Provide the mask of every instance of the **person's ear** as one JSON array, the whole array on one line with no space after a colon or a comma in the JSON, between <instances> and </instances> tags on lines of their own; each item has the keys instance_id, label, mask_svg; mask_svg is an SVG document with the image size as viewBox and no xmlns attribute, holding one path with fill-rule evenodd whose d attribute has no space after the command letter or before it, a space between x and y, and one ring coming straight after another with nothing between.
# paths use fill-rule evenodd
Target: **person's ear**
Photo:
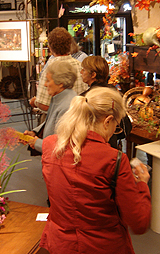
<instances>
[{"instance_id":1,"label":"person's ear","mask_svg":"<svg viewBox=\"0 0 160 254\"><path fill-rule=\"evenodd\" d=\"M96 74L97 76L96 72L93 72L91 75L91 76L93 79L96 78Z\"/></svg>"},{"instance_id":2,"label":"person's ear","mask_svg":"<svg viewBox=\"0 0 160 254\"><path fill-rule=\"evenodd\" d=\"M62 82L60 85L59 83L59 88L62 89L64 88Z\"/></svg>"},{"instance_id":3,"label":"person's ear","mask_svg":"<svg viewBox=\"0 0 160 254\"><path fill-rule=\"evenodd\" d=\"M107 129L110 122L113 120L114 116L112 115L107 116L104 120L104 128Z\"/></svg>"}]
</instances>

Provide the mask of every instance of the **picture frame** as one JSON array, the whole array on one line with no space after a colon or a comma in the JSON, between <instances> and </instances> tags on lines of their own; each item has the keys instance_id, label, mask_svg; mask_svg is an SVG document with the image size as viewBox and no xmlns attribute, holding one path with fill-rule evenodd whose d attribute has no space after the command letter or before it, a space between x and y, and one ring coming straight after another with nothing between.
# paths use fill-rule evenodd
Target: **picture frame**
<instances>
[{"instance_id":1,"label":"picture frame","mask_svg":"<svg viewBox=\"0 0 160 254\"><path fill-rule=\"evenodd\" d=\"M0 1L0 11L15 10L16 10L16 0L4 0Z\"/></svg>"},{"instance_id":2,"label":"picture frame","mask_svg":"<svg viewBox=\"0 0 160 254\"><path fill-rule=\"evenodd\" d=\"M17 20L19 21L0 21L0 61L24 62L32 61L31 60L31 38L30 25L30 21L22 21Z\"/></svg>"}]
</instances>

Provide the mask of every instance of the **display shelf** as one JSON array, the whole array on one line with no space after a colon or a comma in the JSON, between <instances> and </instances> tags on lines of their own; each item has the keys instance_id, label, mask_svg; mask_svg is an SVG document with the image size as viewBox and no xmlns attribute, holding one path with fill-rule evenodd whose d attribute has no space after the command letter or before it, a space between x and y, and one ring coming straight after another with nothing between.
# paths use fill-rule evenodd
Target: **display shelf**
<instances>
[{"instance_id":1,"label":"display shelf","mask_svg":"<svg viewBox=\"0 0 160 254\"><path fill-rule=\"evenodd\" d=\"M147 52L149 48L148 46L137 46L132 44L128 44L126 45L129 49L129 59L130 75L133 75L135 71L135 70L146 71L150 72L151 73L155 73L160 74L160 57L158 54L156 57L157 51L155 50L151 50L147 57ZM135 52L139 54L135 57L132 57L132 54L130 54Z\"/></svg>"}]
</instances>

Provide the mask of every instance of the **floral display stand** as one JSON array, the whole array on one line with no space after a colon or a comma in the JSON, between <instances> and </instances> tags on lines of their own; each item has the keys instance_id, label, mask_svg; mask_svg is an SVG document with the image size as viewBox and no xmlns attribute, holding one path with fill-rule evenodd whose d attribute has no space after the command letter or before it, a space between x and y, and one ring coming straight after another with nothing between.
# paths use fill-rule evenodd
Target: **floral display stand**
<instances>
[{"instance_id":1,"label":"floral display stand","mask_svg":"<svg viewBox=\"0 0 160 254\"><path fill-rule=\"evenodd\" d=\"M147 144L136 146L136 148L145 152L153 156L152 176L152 211L151 228L153 231L160 234L160 183L159 185L160 177L160 167L159 169L160 161L160 140Z\"/></svg>"}]
</instances>

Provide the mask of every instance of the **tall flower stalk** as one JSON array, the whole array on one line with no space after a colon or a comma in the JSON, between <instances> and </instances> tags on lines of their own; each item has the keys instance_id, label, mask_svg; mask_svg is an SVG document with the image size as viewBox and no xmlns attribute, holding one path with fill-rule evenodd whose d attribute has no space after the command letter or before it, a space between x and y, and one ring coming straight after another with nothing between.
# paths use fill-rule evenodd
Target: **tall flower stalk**
<instances>
[{"instance_id":1,"label":"tall flower stalk","mask_svg":"<svg viewBox=\"0 0 160 254\"><path fill-rule=\"evenodd\" d=\"M0 131L0 149L2 150L0 153L0 225L2 224L9 210L8 204L7 202L7 198L3 197L4 195L15 192L21 192L26 190L12 190L6 191L7 186L11 177L13 173L17 172L23 169L27 169L27 167L21 167L17 169L17 165L24 163L32 160L27 160L19 161L19 158L20 154L16 155L11 161L9 157L8 157L6 153L6 149L13 150L19 145L19 139L17 135L16 134L16 130L10 127L6 127L8 128L1 128ZM10 111L8 106L7 105L0 102L0 123L5 122L9 119L10 115Z\"/></svg>"}]
</instances>

